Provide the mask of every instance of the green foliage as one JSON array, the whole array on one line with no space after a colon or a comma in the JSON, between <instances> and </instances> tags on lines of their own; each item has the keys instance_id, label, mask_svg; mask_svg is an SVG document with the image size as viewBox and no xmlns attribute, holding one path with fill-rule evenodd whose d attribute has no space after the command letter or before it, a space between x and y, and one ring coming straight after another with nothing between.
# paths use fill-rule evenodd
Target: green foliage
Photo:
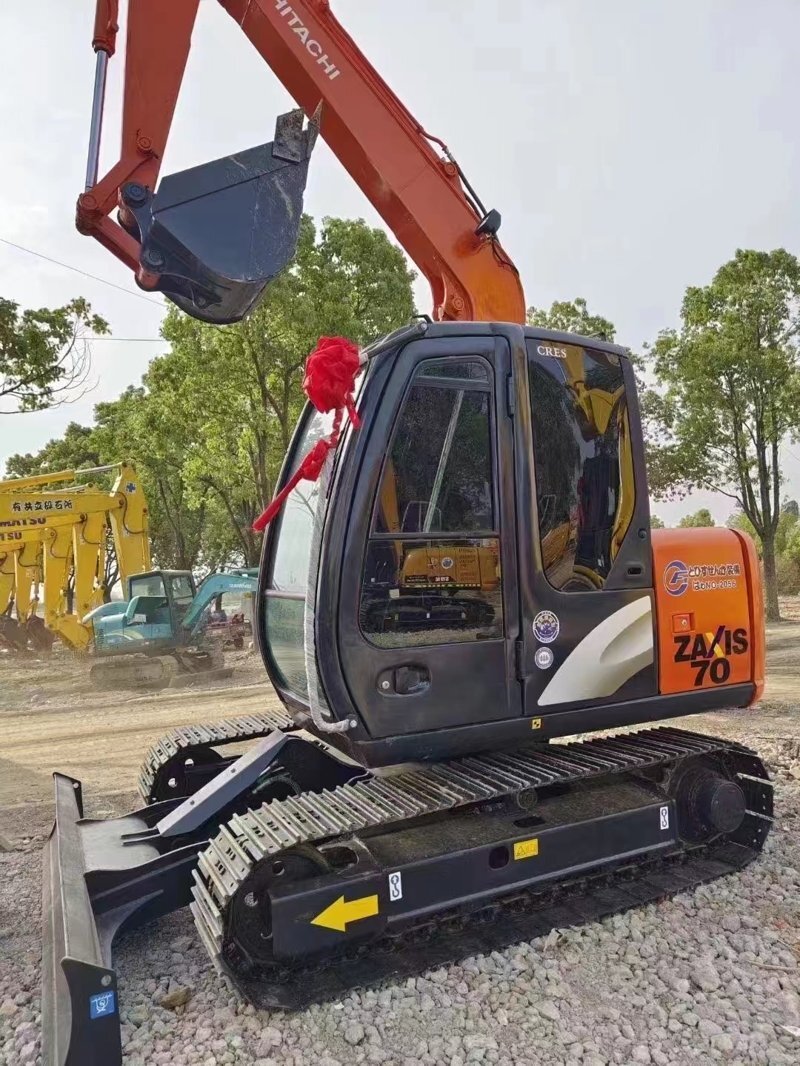
<instances>
[{"instance_id":1,"label":"green foliage","mask_svg":"<svg viewBox=\"0 0 800 1066\"><path fill-rule=\"evenodd\" d=\"M735 500L762 540L768 617L779 618L775 573L775 537L780 516L779 446L797 425L800 399L797 336L800 325L800 263L783 248L771 252L737 251L734 259L722 266L709 286L687 288L681 311L681 329L662 331L650 352L650 364L663 390L648 408L651 491L657 496L670 496L698 486L724 493Z\"/></svg>"},{"instance_id":2,"label":"green foliage","mask_svg":"<svg viewBox=\"0 0 800 1066\"><path fill-rule=\"evenodd\" d=\"M800 590L800 561L796 556L787 554L777 556L776 565L776 581L779 594L784 595L797 595Z\"/></svg>"},{"instance_id":3,"label":"green foliage","mask_svg":"<svg viewBox=\"0 0 800 1066\"><path fill-rule=\"evenodd\" d=\"M789 548L789 544L800 524L800 517L791 509L787 509L785 504L781 509L775 533L774 542L776 555L783 555ZM737 512L729 518L726 524L730 528L738 529L749 534L755 542L759 557L763 556L763 547L761 537L747 516L742 512ZM790 505L795 501L789 501Z\"/></svg>"},{"instance_id":4,"label":"green foliage","mask_svg":"<svg viewBox=\"0 0 800 1066\"><path fill-rule=\"evenodd\" d=\"M655 514L651 514L650 519L650 525L651 529L662 529L666 528L665 524L661 518Z\"/></svg>"},{"instance_id":5,"label":"green foliage","mask_svg":"<svg viewBox=\"0 0 800 1066\"><path fill-rule=\"evenodd\" d=\"M590 313L585 299L578 297L571 301L554 301L549 310L537 308L532 306L527 309L527 320L528 324L544 328L588 336L596 336L607 341L613 341L615 336L615 326L608 319Z\"/></svg>"},{"instance_id":6,"label":"green foliage","mask_svg":"<svg viewBox=\"0 0 800 1066\"><path fill-rule=\"evenodd\" d=\"M678 523L678 528L703 528L715 526L715 522L708 508L702 508L694 513L685 515Z\"/></svg>"},{"instance_id":7,"label":"green foliage","mask_svg":"<svg viewBox=\"0 0 800 1066\"><path fill-rule=\"evenodd\" d=\"M21 311L15 302L0 298L0 399L5 405L0 413L5 414L46 409L77 398L86 384L90 367L90 351L85 337L87 332L106 335L109 331L108 324L100 317L93 314L87 301L79 298L60 308Z\"/></svg>"},{"instance_id":8,"label":"green foliage","mask_svg":"<svg viewBox=\"0 0 800 1066\"><path fill-rule=\"evenodd\" d=\"M754 540L759 557L763 555L761 539L750 520L743 512L739 511L731 515L726 522L727 528L736 529L749 535Z\"/></svg>"}]
</instances>

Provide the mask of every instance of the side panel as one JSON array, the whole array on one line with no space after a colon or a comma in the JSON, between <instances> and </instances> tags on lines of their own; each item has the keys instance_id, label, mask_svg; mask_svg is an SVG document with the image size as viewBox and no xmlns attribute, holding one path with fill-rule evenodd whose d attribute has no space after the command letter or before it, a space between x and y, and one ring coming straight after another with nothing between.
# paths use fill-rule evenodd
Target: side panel
<instances>
[{"instance_id":1,"label":"side panel","mask_svg":"<svg viewBox=\"0 0 800 1066\"><path fill-rule=\"evenodd\" d=\"M744 683L754 679L753 646L759 635L753 633L748 592L748 577L743 542L735 531L720 528L656 530L652 534L659 649L659 690L665 694Z\"/></svg>"},{"instance_id":2,"label":"side panel","mask_svg":"<svg viewBox=\"0 0 800 1066\"><path fill-rule=\"evenodd\" d=\"M526 347L515 353L518 403L516 430L518 521L521 608L520 675L523 681L525 714L532 717L532 727L549 733L548 717L567 710L622 703L656 696L655 630L648 500L635 384L628 360L613 351L584 344L542 342L528 335Z\"/></svg>"}]
</instances>

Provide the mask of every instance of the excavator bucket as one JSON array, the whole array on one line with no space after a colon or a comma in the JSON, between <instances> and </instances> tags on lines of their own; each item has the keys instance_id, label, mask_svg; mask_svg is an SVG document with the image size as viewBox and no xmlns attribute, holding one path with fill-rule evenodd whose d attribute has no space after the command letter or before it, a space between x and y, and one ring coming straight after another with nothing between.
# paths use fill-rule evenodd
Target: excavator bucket
<instances>
[{"instance_id":1,"label":"excavator bucket","mask_svg":"<svg viewBox=\"0 0 800 1066\"><path fill-rule=\"evenodd\" d=\"M316 117L304 128L304 112L296 110L278 117L274 141L163 178L154 196L142 185L130 183L122 188L122 200L135 221L141 243L140 263L144 271L160 277L156 287L191 316L216 324L236 323L247 315L271 280L292 260L296 250L310 155L319 129Z\"/></svg>"}]
</instances>

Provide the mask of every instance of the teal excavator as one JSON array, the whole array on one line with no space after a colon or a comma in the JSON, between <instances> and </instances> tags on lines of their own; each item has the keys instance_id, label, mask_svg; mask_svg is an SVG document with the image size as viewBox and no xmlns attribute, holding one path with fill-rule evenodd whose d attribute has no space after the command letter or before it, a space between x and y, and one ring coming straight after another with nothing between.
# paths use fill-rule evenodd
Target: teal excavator
<instances>
[{"instance_id":1,"label":"teal excavator","mask_svg":"<svg viewBox=\"0 0 800 1066\"><path fill-rule=\"evenodd\" d=\"M204 678L225 676L221 642L208 639L206 631L209 620L208 607L225 595L251 596L257 592L257 570L240 569L231 572L210 574L198 587L191 571L154 570L132 576L127 583L127 599L101 605L86 615L83 622L92 624L96 660L91 667L91 680L100 687L161 688L201 672Z\"/></svg>"}]
</instances>

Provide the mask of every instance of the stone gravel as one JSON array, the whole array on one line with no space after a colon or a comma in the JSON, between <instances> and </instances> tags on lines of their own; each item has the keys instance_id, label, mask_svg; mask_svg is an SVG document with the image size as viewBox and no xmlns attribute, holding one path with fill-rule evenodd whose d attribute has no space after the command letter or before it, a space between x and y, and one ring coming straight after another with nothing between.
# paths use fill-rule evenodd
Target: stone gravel
<instances>
[{"instance_id":1,"label":"stone gravel","mask_svg":"<svg viewBox=\"0 0 800 1066\"><path fill-rule=\"evenodd\" d=\"M548 936L384 987L362 991L296 1014L260 1011L240 1001L215 974L195 936L190 916L186 911L121 940L117 953L126 1066L331 1066L370 1063L405 1066L486 1062L522 1066L633 1064L664 1066L717 1062L787 1066L800 1062L800 743L779 739L758 744L776 779L777 821L762 859L742 873L667 901L579 928L552 931ZM0 849L0 1065L39 1063L40 838Z\"/></svg>"}]
</instances>

